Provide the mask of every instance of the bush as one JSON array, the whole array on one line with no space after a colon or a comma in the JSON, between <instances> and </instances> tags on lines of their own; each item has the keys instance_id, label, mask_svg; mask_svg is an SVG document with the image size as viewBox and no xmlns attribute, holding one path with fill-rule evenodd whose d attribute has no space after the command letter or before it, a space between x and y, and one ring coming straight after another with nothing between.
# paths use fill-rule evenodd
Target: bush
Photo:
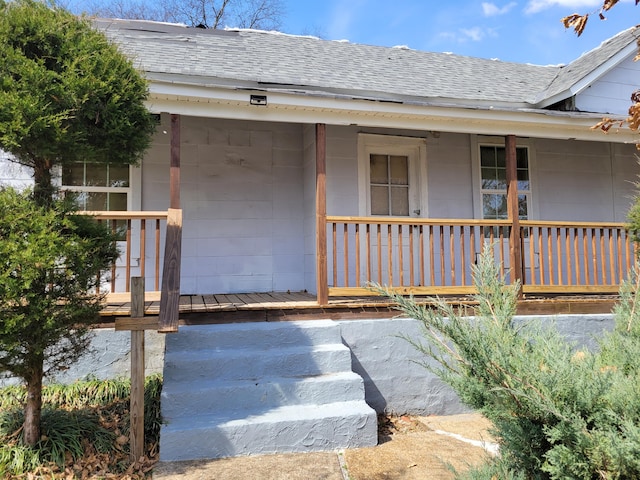
<instances>
[{"instance_id":1,"label":"bush","mask_svg":"<svg viewBox=\"0 0 640 480\"><path fill-rule=\"evenodd\" d=\"M616 329L600 338L597 354L570 345L554 328L542 328L538 322L515 322L513 318L516 310L518 285L506 285L493 258L486 251L474 271L478 306L475 318L463 317L449 305L436 299L436 308L418 305L412 300L391 294L402 312L422 322L425 339L406 339L436 363L425 360L424 364L453 388L466 404L482 413L493 422L502 455L492 466L485 466L485 476L479 471L472 472L465 478L504 478L551 479L564 478L587 479L619 479L640 478L640 307L637 275L622 287L620 305L615 309Z\"/></svg>"},{"instance_id":2,"label":"bush","mask_svg":"<svg viewBox=\"0 0 640 480\"><path fill-rule=\"evenodd\" d=\"M134 478L128 457L129 414L130 384L129 380L88 380L66 385L50 385L43 388L42 435L39 442L32 448L24 444L21 427L23 420L22 404L26 396L26 388L17 386L0 389L0 478L21 478L30 472L51 473L50 478L58 478L54 472L66 472L64 478L76 478L67 474L76 470L83 471L93 469L101 472L114 474L126 471ZM136 478L142 478L156 458L161 423L160 410L161 376L153 375L145 380L145 436L147 464L137 466L143 471Z\"/></svg>"}]
</instances>

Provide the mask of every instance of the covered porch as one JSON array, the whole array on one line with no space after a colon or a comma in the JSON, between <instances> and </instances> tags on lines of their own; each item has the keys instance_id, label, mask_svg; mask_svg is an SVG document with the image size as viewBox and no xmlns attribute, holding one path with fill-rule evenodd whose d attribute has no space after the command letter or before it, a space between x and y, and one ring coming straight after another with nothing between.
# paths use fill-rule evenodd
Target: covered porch
<instances>
[{"instance_id":1,"label":"covered porch","mask_svg":"<svg viewBox=\"0 0 640 480\"><path fill-rule=\"evenodd\" d=\"M315 125L315 291L303 288L273 293L202 292L198 295L180 295L182 220L180 205L180 117L171 115L170 210L146 212L91 212L120 231L122 255L105 286L109 294L109 304L103 315L127 315L131 275L146 278L147 313L157 313L163 300L175 322L179 316L226 312L258 312L265 318L288 317L292 312L319 313L343 309L351 315L359 309L371 314L381 308L388 317L391 305L368 287L374 282L400 293L423 297L444 296L463 306L472 304L472 267L483 250L490 248L507 283L520 282L522 295L522 312L568 313L578 305L580 314L593 309L609 311L613 297L633 267L636 247L624 223L526 220L519 216L516 139L513 135L505 136L507 199L507 218L488 220L468 218L435 218L327 215L326 128L324 124Z\"/></svg>"}]
</instances>

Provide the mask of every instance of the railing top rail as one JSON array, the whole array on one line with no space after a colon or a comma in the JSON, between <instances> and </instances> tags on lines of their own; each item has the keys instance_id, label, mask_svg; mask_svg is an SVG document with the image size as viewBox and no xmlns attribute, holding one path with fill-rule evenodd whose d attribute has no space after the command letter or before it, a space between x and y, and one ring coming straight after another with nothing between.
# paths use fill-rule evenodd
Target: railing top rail
<instances>
[{"instance_id":1,"label":"railing top rail","mask_svg":"<svg viewBox=\"0 0 640 480\"><path fill-rule=\"evenodd\" d=\"M629 224L622 222L583 222L561 221L524 220L520 220L520 226L545 227L554 227L577 228L622 228L627 229Z\"/></svg>"},{"instance_id":2,"label":"railing top rail","mask_svg":"<svg viewBox=\"0 0 640 480\"><path fill-rule=\"evenodd\" d=\"M348 216L326 216L327 223L370 224L386 224L425 225L442 225L451 226L466 225L495 226L507 226L511 225L511 221L505 220L465 219L444 219L426 218L404 217L370 217Z\"/></svg>"},{"instance_id":3,"label":"railing top rail","mask_svg":"<svg viewBox=\"0 0 640 480\"><path fill-rule=\"evenodd\" d=\"M106 219L138 219L159 218L163 219L167 218L168 212L166 211L83 211L78 213Z\"/></svg>"},{"instance_id":4,"label":"railing top rail","mask_svg":"<svg viewBox=\"0 0 640 480\"><path fill-rule=\"evenodd\" d=\"M482 219L454 219L432 218L398 217L371 217L349 216L326 216L327 223L367 224L397 224L420 225L450 225L454 226L465 225L496 226L507 226L511 225L511 221L504 219L501 220L497 219L490 220ZM564 221L524 220L520 220L520 226L537 227L591 228L621 228L626 229L629 224L622 222L586 222Z\"/></svg>"}]
</instances>

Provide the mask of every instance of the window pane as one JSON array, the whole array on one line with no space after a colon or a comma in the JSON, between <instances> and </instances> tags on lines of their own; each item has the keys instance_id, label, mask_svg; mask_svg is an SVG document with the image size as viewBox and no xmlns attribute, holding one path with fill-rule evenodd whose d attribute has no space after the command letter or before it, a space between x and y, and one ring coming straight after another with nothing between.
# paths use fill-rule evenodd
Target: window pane
<instances>
[{"instance_id":1,"label":"window pane","mask_svg":"<svg viewBox=\"0 0 640 480\"><path fill-rule=\"evenodd\" d=\"M108 186L113 187L129 187L129 165L109 165L109 179Z\"/></svg>"},{"instance_id":2,"label":"window pane","mask_svg":"<svg viewBox=\"0 0 640 480\"><path fill-rule=\"evenodd\" d=\"M388 184L388 157L385 155L381 155L371 154L370 157L370 182L373 184Z\"/></svg>"},{"instance_id":3,"label":"window pane","mask_svg":"<svg viewBox=\"0 0 640 480\"><path fill-rule=\"evenodd\" d=\"M76 163L72 164L64 165L62 171L62 184L66 186L82 186L84 183L84 163Z\"/></svg>"},{"instance_id":4,"label":"window pane","mask_svg":"<svg viewBox=\"0 0 640 480\"><path fill-rule=\"evenodd\" d=\"M506 169L506 152L504 147L496 147L496 164L498 168Z\"/></svg>"},{"instance_id":5,"label":"window pane","mask_svg":"<svg viewBox=\"0 0 640 480\"><path fill-rule=\"evenodd\" d=\"M527 149L525 148L517 148L516 151L516 158L517 168L519 169L523 169L528 170L528 166Z\"/></svg>"},{"instance_id":6,"label":"window pane","mask_svg":"<svg viewBox=\"0 0 640 480\"><path fill-rule=\"evenodd\" d=\"M519 218L522 219L526 220L528 217L528 210L527 199L526 195L519 195L518 198Z\"/></svg>"},{"instance_id":7,"label":"window pane","mask_svg":"<svg viewBox=\"0 0 640 480\"><path fill-rule=\"evenodd\" d=\"M86 200L87 194L83 192L75 192L67 191L64 193L66 198L71 200L78 210L86 210Z\"/></svg>"},{"instance_id":8,"label":"window pane","mask_svg":"<svg viewBox=\"0 0 640 480\"><path fill-rule=\"evenodd\" d=\"M493 179L497 179L497 172L495 168L491 167L484 167L481 169L482 175L482 179L485 180Z\"/></svg>"},{"instance_id":9,"label":"window pane","mask_svg":"<svg viewBox=\"0 0 640 480\"><path fill-rule=\"evenodd\" d=\"M483 194L483 217L487 219L503 219L507 218L507 209L506 194Z\"/></svg>"},{"instance_id":10,"label":"window pane","mask_svg":"<svg viewBox=\"0 0 640 480\"><path fill-rule=\"evenodd\" d=\"M409 214L408 188L404 187L391 187L391 214L395 216L408 216Z\"/></svg>"},{"instance_id":11,"label":"window pane","mask_svg":"<svg viewBox=\"0 0 640 480\"><path fill-rule=\"evenodd\" d=\"M108 211L127 211L127 193L108 193Z\"/></svg>"},{"instance_id":12,"label":"window pane","mask_svg":"<svg viewBox=\"0 0 640 480\"><path fill-rule=\"evenodd\" d=\"M371 186L371 215L389 215L389 194L388 187L382 186Z\"/></svg>"},{"instance_id":13,"label":"window pane","mask_svg":"<svg viewBox=\"0 0 640 480\"><path fill-rule=\"evenodd\" d=\"M86 193L87 197L84 209L92 211L103 211L108 210L107 193L91 192L93 193Z\"/></svg>"},{"instance_id":14,"label":"window pane","mask_svg":"<svg viewBox=\"0 0 640 480\"><path fill-rule=\"evenodd\" d=\"M495 147L482 146L480 147L481 165L483 167L496 167L496 162Z\"/></svg>"},{"instance_id":15,"label":"window pane","mask_svg":"<svg viewBox=\"0 0 640 480\"><path fill-rule=\"evenodd\" d=\"M409 185L408 170L408 158L405 156L390 156L389 159L391 167L391 176L390 183L393 185Z\"/></svg>"},{"instance_id":16,"label":"window pane","mask_svg":"<svg viewBox=\"0 0 640 480\"><path fill-rule=\"evenodd\" d=\"M108 168L106 164L96 164L86 163L86 173L85 186L94 186L107 187L107 170Z\"/></svg>"}]
</instances>

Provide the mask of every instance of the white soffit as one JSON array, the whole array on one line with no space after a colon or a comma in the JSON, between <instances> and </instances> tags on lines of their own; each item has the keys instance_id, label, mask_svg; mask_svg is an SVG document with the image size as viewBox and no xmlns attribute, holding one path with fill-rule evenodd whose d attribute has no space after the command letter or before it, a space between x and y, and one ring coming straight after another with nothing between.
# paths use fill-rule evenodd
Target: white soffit
<instances>
[{"instance_id":1,"label":"white soffit","mask_svg":"<svg viewBox=\"0 0 640 480\"><path fill-rule=\"evenodd\" d=\"M632 143L637 142L637 136L625 128L613 129L607 134L591 128L601 119L599 115L517 108L511 109L473 106L416 104L341 98L328 96L222 88L218 88L170 83L151 83L147 106L154 114L163 112L193 116L262 121L311 124L318 123L418 130L428 130L489 135L505 135L510 134L525 137L586 140L603 142ZM267 95L267 106L249 105L250 95Z\"/></svg>"}]
</instances>

